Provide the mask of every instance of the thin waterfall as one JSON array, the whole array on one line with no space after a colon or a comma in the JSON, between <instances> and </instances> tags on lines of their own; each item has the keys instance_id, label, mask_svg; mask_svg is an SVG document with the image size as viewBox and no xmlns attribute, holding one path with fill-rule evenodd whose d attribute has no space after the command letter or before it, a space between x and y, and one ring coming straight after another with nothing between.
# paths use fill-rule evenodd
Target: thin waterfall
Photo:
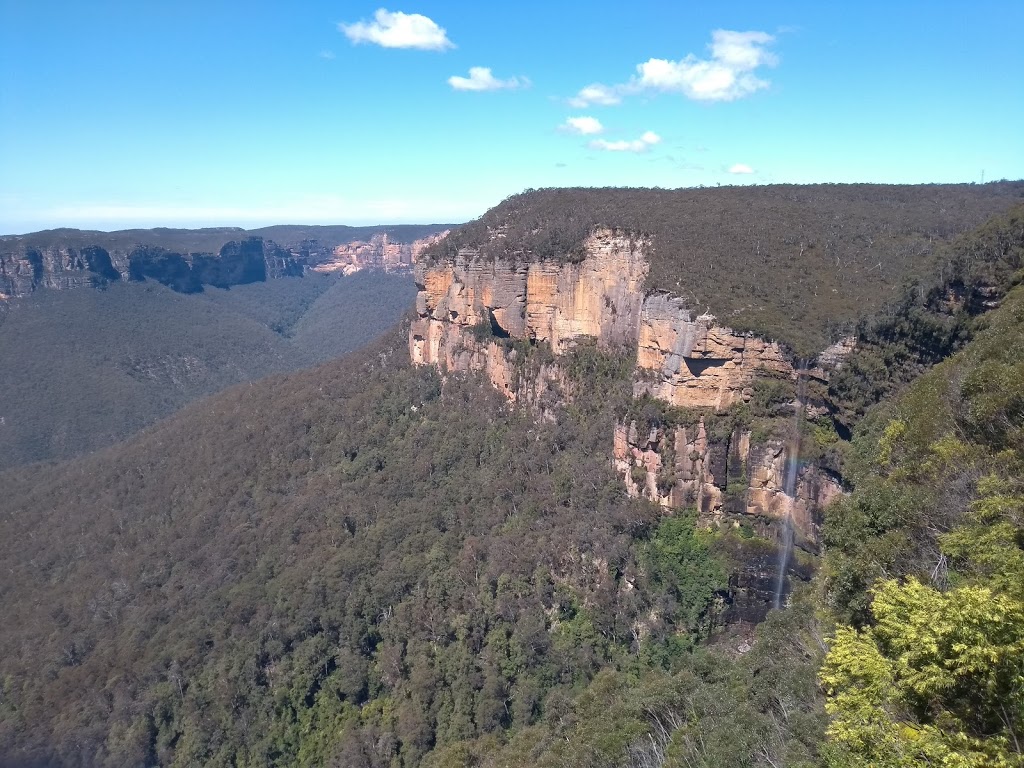
<instances>
[{"instance_id":1,"label":"thin waterfall","mask_svg":"<svg viewBox=\"0 0 1024 768\"><path fill-rule=\"evenodd\" d=\"M799 462L801 431L805 407L805 381L804 374L805 364L801 361L797 374L797 395L789 444L787 449L786 470L783 490L787 500L787 504L783 521L777 567L777 579L773 602L773 606L776 610L781 607L788 565L794 542L794 532L792 512L795 503L797 474Z\"/></svg>"}]
</instances>

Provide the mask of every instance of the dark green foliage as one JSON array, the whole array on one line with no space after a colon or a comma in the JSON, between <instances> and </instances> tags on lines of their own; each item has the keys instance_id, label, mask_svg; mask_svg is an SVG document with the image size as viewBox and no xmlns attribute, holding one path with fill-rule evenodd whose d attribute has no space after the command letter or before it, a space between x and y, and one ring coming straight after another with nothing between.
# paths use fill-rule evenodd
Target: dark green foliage
<instances>
[{"instance_id":1,"label":"dark green foliage","mask_svg":"<svg viewBox=\"0 0 1024 768\"><path fill-rule=\"evenodd\" d=\"M637 555L661 514L648 503L627 499L611 468L609 443L614 409L629 394L628 364L595 349L581 349L574 360L578 395L553 423L537 423L528 412L510 412L502 398L476 378L442 387L434 371L408 368L403 327L385 342L325 367L236 388L194 405L118 447L42 473L31 467L2 475L0 558L8 570L0 589L5 628L0 637L0 752L56 757L70 764L323 765L416 765L428 752L465 740L529 728L553 714L603 668L640 650L633 628L657 606L678 605L672 619L685 631L707 614L710 592L688 593L689 582L704 584L712 567L686 521L667 525L652 539L659 576L648 577ZM667 621L650 628L652 648L677 631Z\"/></svg>"},{"instance_id":2,"label":"dark green foliage","mask_svg":"<svg viewBox=\"0 0 1024 768\"><path fill-rule=\"evenodd\" d=\"M850 464L856 487L852 495L830 509L826 519L825 597L839 621L821 677L829 697L828 766L923 766L936 764L1019 765L1024 759L1024 688L1019 672L1024 633L1024 357L1024 286L1007 293L1000 308L984 316L984 327L962 350L915 381L901 396L872 413L861 425Z\"/></svg>"},{"instance_id":3,"label":"dark green foliage","mask_svg":"<svg viewBox=\"0 0 1024 768\"><path fill-rule=\"evenodd\" d=\"M454 376L443 386L434 371L408 367L403 329L340 362L231 389L150 428L124 444L65 465L23 468L0 475L0 612L0 760L78 765L595 766L818 766L825 721L816 676L824 648L815 585L794 592L794 608L772 614L751 643L749 627L708 634L731 562L773 559L775 546L742 527L735 536L698 533L690 516L665 517L654 506L628 498L610 463L612 426L625 415L642 429L696 424L702 414L632 397L630 357L585 341L560 361L569 401L537 418L511 407L480 378ZM923 576L941 586L981 578L1019 592L1024 566L1021 527L1024 295L1018 287L958 355L925 375L897 401L869 412L845 461L857 490L827 513L825 592L835 614L865 625L872 621L868 591L878 576ZM282 297L260 284L249 302L237 291L176 298L246 321L296 345L347 305L334 289ZM789 420L792 384L768 379L757 385L751 403L703 418L710 439L720 445L742 427L766 433ZM845 452L830 420L802 424L802 456L817 461ZM491 326L478 331L514 353L515 364L529 370L548 360L551 350L496 336ZM894 339L946 338L944 327L896 311ZM989 300L990 274L961 295ZM798 552L795 570L810 574L809 558ZM309 344L316 349L336 336L330 329ZM727 502L741 484L730 469ZM982 271L994 261L969 249ZM555 232L547 248L567 247Z\"/></svg>"},{"instance_id":4,"label":"dark green foliage","mask_svg":"<svg viewBox=\"0 0 1024 768\"><path fill-rule=\"evenodd\" d=\"M670 671L637 663L603 671L584 689L571 698L552 691L545 702L545 716L534 726L509 734L506 743L490 737L439 749L424 762L433 768L559 768L563 766L705 768L785 765L800 768L818 765L817 751L825 727L815 675L822 655L821 635L807 605L801 605L789 612L773 614L760 628L752 649L737 658L735 647L745 647L743 640L734 637L709 650L675 657L675 669Z\"/></svg>"},{"instance_id":5,"label":"dark green foliage","mask_svg":"<svg viewBox=\"0 0 1024 768\"><path fill-rule=\"evenodd\" d=\"M1024 193L1021 182L981 185L925 185L917 186L837 185L740 187L707 189L543 189L512 196L479 219L456 230L430 251L435 258L450 255L462 248L478 248L485 256L518 259L580 260L585 240L595 227L604 226L651 238L653 249L647 287L682 295L699 312L708 307L724 324L785 342L799 357L812 358L830 342L852 329L857 321L900 299L907 283L930 274L944 263L942 243L1011 207ZM494 230L504 231L504 237L492 238Z\"/></svg>"},{"instance_id":6,"label":"dark green foliage","mask_svg":"<svg viewBox=\"0 0 1024 768\"><path fill-rule=\"evenodd\" d=\"M898 400L878 410L862 423L849 466L856 493L831 507L824 530L830 602L843 620L859 625L870 620L868 588L881 577L917 577L945 585L948 564L942 552L941 535L963 524L978 495L978 479L991 475L1018 483L1022 473L1024 407L1024 353L1020 341L1024 336L1024 288L1010 291L1000 309L985 316L985 326L961 352L935 367L913 384Z\"/></svg>"},{"instance_id":7,"label":"dark green foliage","mask_svg":"<svg viewBox=\"0 0 1024 768\"><path fill-rule=\"evenodd\" d=\"M995 217L984 225L957 239L944 253L944 261L938 275L917 285L879 316L862 321L857 332L857 347L830 381L829 396L838 420L848 429L873 405L901 388L930 367L953 353L973 337L978 322L976 318L996 304L1009 288L1019 282L1024 261L1024 206L1017 205L1004 215Z\"/></svg>"},{"instance_id":8,"label":"dark green foliage","mask_svg":"<svg viewBox=\"0 0 1024 768\"><path fill-rule=\"evenodd\" d=\"M706 540L709 536L696 530L696 520L694 515L679 515L663 519L643 549L643 566L654 587L663 593L668 602L662 604L660 613L675 629L676 633L698 637L710 629L712 616L708 612L716 592L724 590L727 584L724 568L712 557Z\"/></svg>"},{"instance_id":9,"label":"dark green foliage","mask_svg":"<svg viewBox=\"0 0 1024 768\"><path fill-rule=\"evenodd\" d=\"M341 355L361 345L390 327L409 308L415 288L406 277L361 273L344 279L312 274L303 279L282 279L185 296L158 285L113 284L106 290L43 291L14 302L0 318L0 408L0 468L38 460L68 457L106 446L175 411L189 401L242 381L310 365Z\"/></svg>"},{"instance_id":10,"label":"dark green foliage","mask_svg":"<svg viewBox=\"0 0 1024 768\"><path fill-rule=\"evenodd\" d=\"M791 414L793 410L793 404L797 398L797 386L790 378L779 375L765 375L754 381L753 392L749 404L750 412L753 417L770 419Z\"/></svg>"}]
</instances>

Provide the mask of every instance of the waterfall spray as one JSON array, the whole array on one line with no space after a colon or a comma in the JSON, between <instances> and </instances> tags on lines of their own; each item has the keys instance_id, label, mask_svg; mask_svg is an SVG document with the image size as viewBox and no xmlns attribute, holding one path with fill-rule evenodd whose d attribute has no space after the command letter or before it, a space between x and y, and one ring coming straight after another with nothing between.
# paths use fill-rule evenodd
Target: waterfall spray
<instances>
[{"instance_id":1,"label":"waterfall spray","mask_svg":"<svg viewBox=\"0 0 1024 768\"><path fill-rule=\"evenodd\" d=\"M783 491L787 499L787 504L781 532L777 569L777 577L773 603L775 610L781 607L789 559L792 552L794 537L792 510L795 503L797 473L799 461L801 430L805 407L804 402L805 397L804 388L805 383L804 374L805 365L801 362L800 367L797 372L797 396L790 439L787 449L786 467Z\"/></svg>"}]
</instances>

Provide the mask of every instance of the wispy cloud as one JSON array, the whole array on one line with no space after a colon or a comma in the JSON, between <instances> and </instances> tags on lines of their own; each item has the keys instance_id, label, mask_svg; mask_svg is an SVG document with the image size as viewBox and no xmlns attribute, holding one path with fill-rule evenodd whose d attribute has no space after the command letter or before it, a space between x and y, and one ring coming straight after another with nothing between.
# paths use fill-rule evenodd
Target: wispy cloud
<instances>
[{"instance_id":1,"label":"wispy cloud","mask_svg":"<svg viewBox=\"0 0 1024 768\"><path fill-rule=\"evenodd\" d=\"M751 166L741 163L737 163L730 166L726 171L731 174L754 174L755 170Z\"/></svg>"},{"instance_id":2,"label":"wispy cloud","mask_svg":"<svg viewBox=\"0 0 1024 768\"><path fill-rule=\"evenodd\" d=\"M530 82L525 78L513 77L506 79L499 79L494 77L491 69L486 67L471 67L469 71L469 77L455 76L449 77L447 82L453 89L467 91L487 91L525 87Z\"/></svg>"},{"instance_id":3,"label":"wispy cloud","mask_svg":"<svg viewBox=\"0 0 1024 768\"><path fill-rule=\"evenodd\" d=\"M560 128L564 131L581 135L595 135L604 132L604 127L598 119L590 116L578 116L576 117L569 117Z\"/></svg>"},{"instance_id":4,"label":"wispy cloud","mask_svg":"<svg viewBox=\"0 0 1024 768\"><path fill-rule=\"evenodd\" d=\"M323 50L319 52L318 57L325 60L332 60L336 58L334 52L329 50Z\"/></svg>"},{"instance_id":5,"label":"wispy cloud","mask_svg":"<svg viewBox=\"0 0 1024 768\"><path fill-rule=\"evenodd\" d=\"M420 14L408 14L398 11L392 12L382 8L376 11L372 22L361 21L350 24L342 23L337 26L353 44L372 43L387 48L401 48L440 51L456 47L447 37L446 30L428 17Z\"/></svg>"},{"instance_id":6,"label":"wispy cloud","mask_svg":"<svg viewBox=\"0 0 1024 768\"><path fill-rule=\"evenodd\" d=\"M694 100L705 101L733 101L768 87L770 83L756 72L764 67L774 67L779 60L767 47L776 41L772 35L758 31L742 31L720 30L712 31L712 40L709 46L710 58L700 58L692 53L677 61L653 58L637 65L635 75L626 83L610 86L597 83L586 86L576 96L569 99L570 106L583 107L594 104L609 105L619 103L623 96L648 92L677 93Z\"/></svg>"},{"instance_id":7,"label":"wispy cloud","mask_svg":"<svg viewBox=\"0 0 1024 768\"><path fill-rule=\"evenodd\" d=\"M615 105L621 103L621 97L613 88L600 84L591 84L581 89L577 95L568 100L569 105L576 108L585 108L592 105L604 106Z\"/></svg>"},{"instance_id":8,"label":"wispy cloud","mask_svg":"<svg viewBox=\"0 0 1024 768\"><path fill-rule=\"evenodd\" d=\"M623 140L611 141L603 139L597 139L593 140L588 144L592 148L606 151L617 152L632 152L637 153L646 151L651 147L661 142L661 137L651 131L646 131L639 139L633 140Z\"/></svg>"}]
</instances>

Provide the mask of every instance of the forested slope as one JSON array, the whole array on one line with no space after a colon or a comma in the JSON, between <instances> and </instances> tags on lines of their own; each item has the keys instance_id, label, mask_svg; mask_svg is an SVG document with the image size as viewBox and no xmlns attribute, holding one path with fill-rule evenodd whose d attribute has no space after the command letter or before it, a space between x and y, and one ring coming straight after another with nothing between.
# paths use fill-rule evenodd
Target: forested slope
<instances>
[{"instance_id":1,"label":"forested slope","mask_svg":"<svg viewBox=\"0 0 1024 768\"><path fill-rule=\"evenodd\" d=\"M0 468L41 460L66 458L109 445L168 415L190 401L243 381L316 364L355 349L393 325L410 306L415 289L408 277L368 273L341 278L316 275L237 286L229 290L209 289L204 294L184 295L157 284L113 284L105 290L45 291L11 302L0 318Z\"/></svg>"},{"instance_id":2,"label":"forested slope","mask_svg":"<svg viewBox=\"0 0 1024 768\"><path fill-rule=\"evenodd\" d=\"M564 696L615 658L705 632L714 591L725 586L716 560L688 524L692 564L684 575L637 567L644 539L657 535L658 511L625 496L609 465L610 403L628 398L628 365L598 355L586 384L593 396L557 424L537 425L528 413L510 412L497 394L473 380L442 390L436 373L408 367L403 336L397 335L355 356L314 370L231 390L186 410L125 444L44 473L31 468L5 474L0 558L9 568L2 587L3 746L10 755L50 755L69 764L319 764L331 756L342 764L416 764L430 748L537 721L551 696ZM658 605L642 644L630 628Z\"/></svg>"},{"instance_id":3,"label":"forested slope","mask_svg":"<svg viewBox=\"0 0 1024 768\"><path fill-rule=\"evenodd\" d=\"M187 408L120 445L56 467L28 466L0 474L0 611L0 755L10 764L112 765L554 766L834 766L1021 765L1024 635L1023 463L1024 218L1019 207L941 250L942 271L858 327L851 376L807 394L853 430L853 442L840 440L823 412L801 427L804 461L828 460L843 474L849 496L826 511L821 572L758 628L721 625L738 588L733 578L737 559L775 556L775 546L740 528L701 530L688 510L665 511L629 495L611 463L613 428L628 412L641 419L666 415L632 396L635 359L582 342L559 362L566 396L542 418L510 403L479 376L448 376L409 366L405 326L337 362L231 389ZM792 391L779 384L714 419L769 430L779 418L792 426ZM550 362L550 351L506 338L527 365ZM283 325L298 334L303 323L290 313ZM260 306L249 317L280 317Z\"/></svg>"}]
</instances>

